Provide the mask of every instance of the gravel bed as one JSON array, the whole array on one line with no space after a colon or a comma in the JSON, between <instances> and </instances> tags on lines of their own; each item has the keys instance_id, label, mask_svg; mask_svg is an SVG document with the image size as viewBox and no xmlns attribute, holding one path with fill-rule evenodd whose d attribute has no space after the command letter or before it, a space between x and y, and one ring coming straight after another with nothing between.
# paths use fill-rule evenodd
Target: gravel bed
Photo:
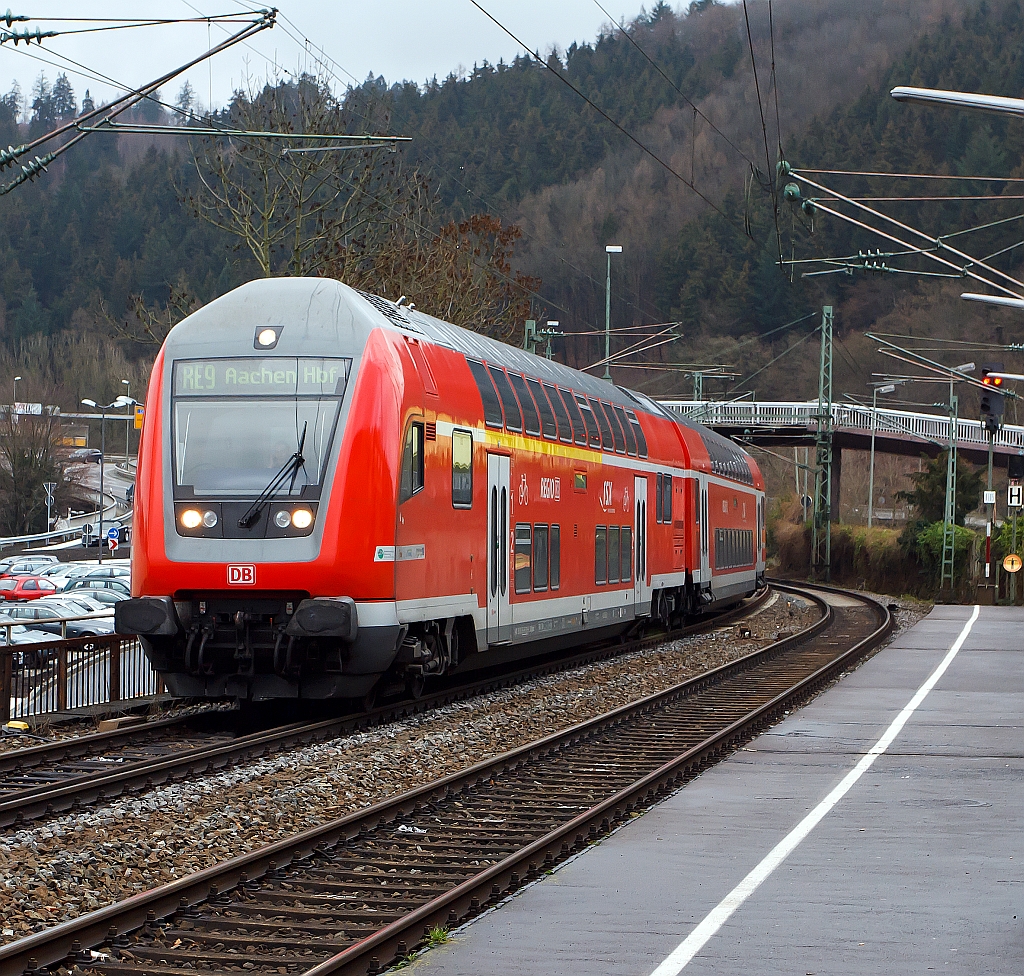
<instances>
[{"instance_id":1,"label":"gravel bed","mask_svg":"<svg viewBox=\"0 0 1024 976\"><path fill-rule=\"evenodd\" d=\"M525 683L374 729L118 800L6 834L0 844L0 943L5 943L346 814L676 684L687 677L749 653L785 632L806 627L818 616L810 603L787 595L775 595L766 607L742 623Z\"/></svg>"}]
</instances>

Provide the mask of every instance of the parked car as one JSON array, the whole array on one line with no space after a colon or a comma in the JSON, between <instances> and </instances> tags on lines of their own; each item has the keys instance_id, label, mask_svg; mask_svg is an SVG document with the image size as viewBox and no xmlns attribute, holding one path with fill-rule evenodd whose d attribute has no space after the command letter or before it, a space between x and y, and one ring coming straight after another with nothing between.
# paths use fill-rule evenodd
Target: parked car
<instances>
[{"instance_id":1,"label":"parked car","mask_svg":"<svg viewBox=\"0 0 1024 976\"><path fill-rule=\"evenodd\" d=\"M60 591L73 579L84 576L96 568L94 563L61 563L43 570L38 574L53 580Z\"/></svg>"},{"instance_id":2,"label":"parked car","mask_svg":"<svg viewBox=\"0 0 1024 976\"><path fill-rule=\"evenodd\" d=\"M5 576L0 579L0 599L8 602L33 600L57 592L57 586L53 581L44 576Z\"/></svg>"},{"instance_id":3,"label":"parked car","mask_svg":"<svg viewBox=\"0 0 1024 976\"><path fill-rule=\"evenodd\" d=\"M122 593L126 596L130 596L130 584L126 578L99 578L81 577L70 582L63 592L69 595L73 594L80 590L111 590Z\"/></svg>"},{"instance_id":4,"label":"parked car","mask_svg":"<svg viewBox=\"0 0 1024 976\"><path fill-rule=\"evenodd\" d=\"M50 601L54 602L58 601L63 605L67 606L72 615L88 613L100 613L113 618L113 606L88 596L84 590L78 590L71 594L59 593L52 597L46 598Z\"/></svg>"},{"instance_id":5,"label":"parked car","mask_svg":"<svg viewBox=\"0 0 1024 976\"><path fill-rule=\"evenodd\" d=\"M64 618L81 615L83 610L71 603L52 598L39 600L31 603L12 606L5 609L5 615L11 618L26 621L40 621L49 618ZM111 634L115 628L111 617L97 617L84 620L69 620L64 624L66 637L90 637ZM60 622L54 621L45 623L29 623L25 625L53 634L61 635L62 627Z\"/></svg>"},{"instance_id":6,"label":"parked car","mask_svg":"<svg viewBox=\"0 0 1024 976\"><path fill-rule=\"evenodd\" d=\"M62 639L57 635L21 624L16 624L12 627L0 626L0 646L31 644L40 644L58 642ZM34 649L23 651L13 651L12 662L14 668L37 667L44 662L56 659L56 651ZM0 615L0 625L14 623L12 618Z\"/></svg>"},{"instance_id":7,"label":"parked car","mask_svg":"<svg viewBox=\"0 0 1024 976\"><path fill-rule=\"evenodd\" d=\"M69 456L69 461L74 462L86 462L99 463L102 458L102 454L98 449L92 448L81 448L71 452Z\"/></svg>"},{"instance_id":8,"label":"parked car","mask_svg":"<svg viewBox=\"0 0 1024 976\"><path fill-rule=\"evenodd\" d=\"M106 605L111 606L116 603L130 598L130 594L127 588L104 588L100 586L91 587L77 588L72 592L76 595L85 593L89 598ZM105 581L109 584L117 581ZM101 583L104 581L95 581Z\"/></svg>"},{"instance_id":9,"label":"parked car","mask_svg":"<svg viewBox=\"0 0 1024 976\"><path fill-rule=\"evenodd\" d=\"M75 578L88 579L106 579L110 578L123 579L126 583L130 578L131 571L129 563L120 563L106 562L99 566L93 566L81 575L76 575Z\"/></svg>"},{"instance_id":10,"label":"parked car","mask_svg":"<svg viewBox=\"0 0 1024 976\"><path fill-rule=\"evenodd\" d=\"M10 576L33 575L40 574L45 570L58 564L58 557L47 554L39 554L27 555L21 554L0 560L0 578Z\"/></svg>"}]
</instances>

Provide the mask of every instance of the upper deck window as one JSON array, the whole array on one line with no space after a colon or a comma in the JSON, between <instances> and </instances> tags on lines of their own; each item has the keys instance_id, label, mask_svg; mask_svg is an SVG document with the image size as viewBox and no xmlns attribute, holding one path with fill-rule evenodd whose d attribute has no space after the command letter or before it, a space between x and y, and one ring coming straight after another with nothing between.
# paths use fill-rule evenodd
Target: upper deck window
<instances>
[{"instance_id":1,"label":"upper deck window","mask_svg":"<svg viewBox=\"0 0 1024 976\"><path fill-rule=\"evenodd\" d=\"M493 380L504 408L506 429L513 432L521 432L523 428L522 416L519 405L514 394L507 375L502 369L489 365L487 368Z\"/></svg>"},{"instance_id":2,"label":"upper deck window","mask_svg":"<svg viewBox=\"0 0 1024 976\"><path fill-rule=\"evenodd\" d=\"M468 359L466 360L480 393L484 410L485 424L490 427L502 428L504 424L501 404L494 386L489 374L483 363Z\"/></svg>"}]
</instances>

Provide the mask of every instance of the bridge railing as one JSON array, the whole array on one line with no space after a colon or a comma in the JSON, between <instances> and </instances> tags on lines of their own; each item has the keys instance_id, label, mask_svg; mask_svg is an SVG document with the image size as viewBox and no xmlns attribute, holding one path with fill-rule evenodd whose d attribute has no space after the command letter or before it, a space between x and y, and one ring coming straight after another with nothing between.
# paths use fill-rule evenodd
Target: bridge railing
<instances>
[{"instance_id":1,"label":"bridge railing","mask_svg":"<svg viewBox=\"0 0 1024 976\"><path fill-rule=\"evenodd\" d=\"M816 427L818 408L817 401L781 402L662 400L661 404L685 417L710 426L741 427L753 432L786 427L812 430ZM949 443L951 422L948 416L880 408L877 412L876 431L879 435L893 435L945 445ZM872 429L872 408L853 404L832 404L832 422L835 429L868 432ZM984 447L988 446L988 432L980 421L958 418L956 433L957 444ZM1004 450L1024 450L1024 426L1003 425L992 440L995 448Z\"/></svg>"}]
</instances>

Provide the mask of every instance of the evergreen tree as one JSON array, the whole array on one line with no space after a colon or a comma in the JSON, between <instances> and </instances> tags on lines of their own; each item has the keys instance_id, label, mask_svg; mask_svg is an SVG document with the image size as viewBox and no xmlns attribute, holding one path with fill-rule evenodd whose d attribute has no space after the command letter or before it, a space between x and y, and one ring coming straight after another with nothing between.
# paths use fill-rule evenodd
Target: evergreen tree
<instances>
[{"instance_id":1,"label":"evergreen tree","mask_svg":"<svg viewBox=\"0 0 1024 976\"><path fill-rule=\"evenodd\" d=\"M95 110L95 103L90 94L89 89L86 89L82 102L81 110L83 115L89 114Z\"/></svg>"},{"instance_id":2,"label":"evergreen tree","mask_svg":"<svg viewBox=\"0 0 1024 976\"><path fill-rule=\"evenodd\" d=\"M47 126L52 125L54 119L52 89L47 80L44 72L40 72L32 87L32 101L31 105L32 113L31 121L33 125Z\"/></svg>"},{"instance_id":3,"label":"evergreen tree","mask_svg":"<svg viewBox=\"0 0 1024 976\"><path fill-rule=\"evenodd\" d=\"M77 113L77 104L74 91L69 81L66 73L61 73L56 79L50 97L51 104L50 109L54 120L62 120L73 118Z\"/></svg>"}]
</instances>

